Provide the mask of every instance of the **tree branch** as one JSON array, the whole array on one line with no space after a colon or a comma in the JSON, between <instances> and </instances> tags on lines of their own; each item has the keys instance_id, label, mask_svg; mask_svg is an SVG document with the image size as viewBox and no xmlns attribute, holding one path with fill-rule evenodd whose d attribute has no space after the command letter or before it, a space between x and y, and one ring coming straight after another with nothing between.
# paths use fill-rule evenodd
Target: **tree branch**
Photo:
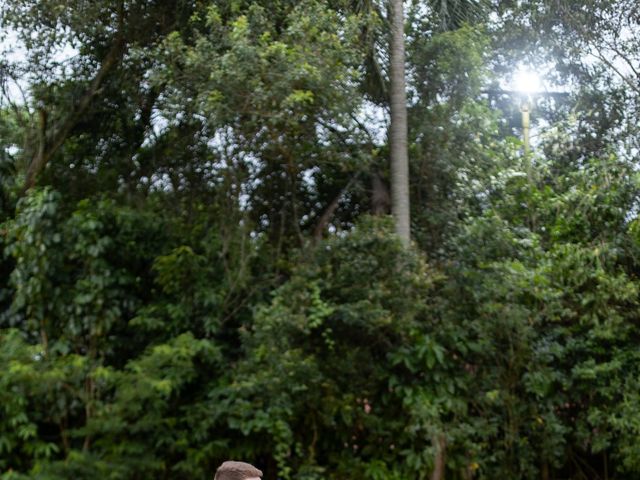
<instances>
[{"instance_id":1,"label":"tree branch","mask_svg":"<svg viewBox=\"0 0 640 480\"><path fill-rule=\"evenodd\" d=\"M594 47L596 52L595 56L608 66L612 70L628 85L635 91L640 94L640 85L635 84L628 76L623 73L609 60L606 57L597 47Z\"/></svg>"},{"instance_id":2,"label":"tree branch","mask_svg":"<svg viewBox=\"0 0 640 480\"><path fill-rule=\"evenodd\" d=\"M339 205L340 201L344 195L351 187L358 177L361 172L358 172L352 176L348 183L344 186L327 207L322 214L319 219L314 230L313 237L313 242L315 243L319 242L322 238L323 233L328 224Z\"/></svg>"},{"instance_id":3,"label":"tree branch","mask_svg":"<svg viewBox=\"0 0 640 480\"><path fill-rule=\"evenodd\" d=\"M44 148L38 148L38 152L34 156L31 161L28 168L25 182L22 192L23 194L35 185L37 177L54 155L67 139L73 129L79 122L88 109L97 94L104 80L111 71L120 60L125 50L126 43L121 35L117 35L116 39L107 53L102 62L100 68L82 97L62 124L48 137Z\"/></svg>"}]
</instances>

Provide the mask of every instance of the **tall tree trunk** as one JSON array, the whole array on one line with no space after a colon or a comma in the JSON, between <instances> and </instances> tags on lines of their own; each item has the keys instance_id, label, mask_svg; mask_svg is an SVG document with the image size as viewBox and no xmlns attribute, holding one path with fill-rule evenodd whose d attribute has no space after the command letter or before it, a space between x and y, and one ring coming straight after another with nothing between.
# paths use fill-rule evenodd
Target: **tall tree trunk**
<instances>
[{"instance_id":1,"label":"tall tree trunk","mask_svg":"<svg viewBox=\"0 0 640 480\"><path fill-rule=\"evenodd\" d=\"M444 480L445 469L446 451L446 438L443 433L434 435L432 440L436 450L435 454L434 465L434 469L431 476L431 480Z\"/></svg>"},{"instance_id":2,"label":"tall tree trunk","mask_svg":"<svg viewBox=\"0 0 640 480\"><path fill-rule=\"evenodd\" d=\"M391 152L390 156L391 164L391 189L392 211L395 220L396 232L404 244L408 246L410 239L410 214L409 191L408 145L405 69L405 50L403 0L390 0L391 39L390 52L390 80L391 98L390 105L391 109L390 134Z\"/></svg>"}]
</instances>

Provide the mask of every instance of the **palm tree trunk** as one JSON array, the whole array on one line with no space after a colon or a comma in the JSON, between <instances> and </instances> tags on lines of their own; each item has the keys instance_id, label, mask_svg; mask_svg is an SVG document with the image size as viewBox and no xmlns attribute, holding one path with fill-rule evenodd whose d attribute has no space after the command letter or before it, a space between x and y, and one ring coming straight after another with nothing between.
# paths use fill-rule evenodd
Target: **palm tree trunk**
<instances>
[{"instance_id":1,"label":"palm tree trunk","mask_svg":"<svg viewBox=\"0 0 640 480\"><path fill-rule=\"evenodd\" d=\"M390 132L391 188L392 212L395 219L396 232L404 244L408 246L410 239L410 221L408 147L405 69L405 50L403 0L390 0L391 37L390 54L390 74L391 106Z\"/></svg>"}]
</instances>

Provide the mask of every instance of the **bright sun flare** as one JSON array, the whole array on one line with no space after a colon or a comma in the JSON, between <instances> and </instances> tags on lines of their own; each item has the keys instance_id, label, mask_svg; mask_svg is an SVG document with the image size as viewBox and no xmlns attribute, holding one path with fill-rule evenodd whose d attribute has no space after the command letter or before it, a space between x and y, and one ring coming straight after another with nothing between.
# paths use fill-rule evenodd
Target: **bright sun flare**
<instances>
[{"instance_id":1,"label":"bright sun flare","mask_svg":"<svg viewBox=\"0 0 640 480\"><path fill-rule=\"evenodd\" d=\"M521 69L515 74L513 79L516 90L526 93L533 93L540 90L541 84L540 78L535 72L528 70Z\"/></svg>"}]
</instances>

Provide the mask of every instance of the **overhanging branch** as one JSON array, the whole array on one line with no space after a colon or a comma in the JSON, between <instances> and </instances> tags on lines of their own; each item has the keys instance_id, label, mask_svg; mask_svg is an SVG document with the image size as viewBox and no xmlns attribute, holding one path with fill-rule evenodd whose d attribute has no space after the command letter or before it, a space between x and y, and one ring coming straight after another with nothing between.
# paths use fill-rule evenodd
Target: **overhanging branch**
<instances>
[{"instance_id":1,"label":"overhanging branch","mask_svg":"<svg viewBox=\"0 0 640 480\"><path fill-rule=\"evenodd\" d=\"M121 59L124 53L126 44L122 36L118 35L104 58L98 71L86 90L71 112L58 128L48 135L33 157L28 168L22 192L23 194L35 185L38 175L68 138L73 129L81 120L99 91L105 79ZM40 133L44 135L45 131Z\"/></svg>"}]
</instances>

